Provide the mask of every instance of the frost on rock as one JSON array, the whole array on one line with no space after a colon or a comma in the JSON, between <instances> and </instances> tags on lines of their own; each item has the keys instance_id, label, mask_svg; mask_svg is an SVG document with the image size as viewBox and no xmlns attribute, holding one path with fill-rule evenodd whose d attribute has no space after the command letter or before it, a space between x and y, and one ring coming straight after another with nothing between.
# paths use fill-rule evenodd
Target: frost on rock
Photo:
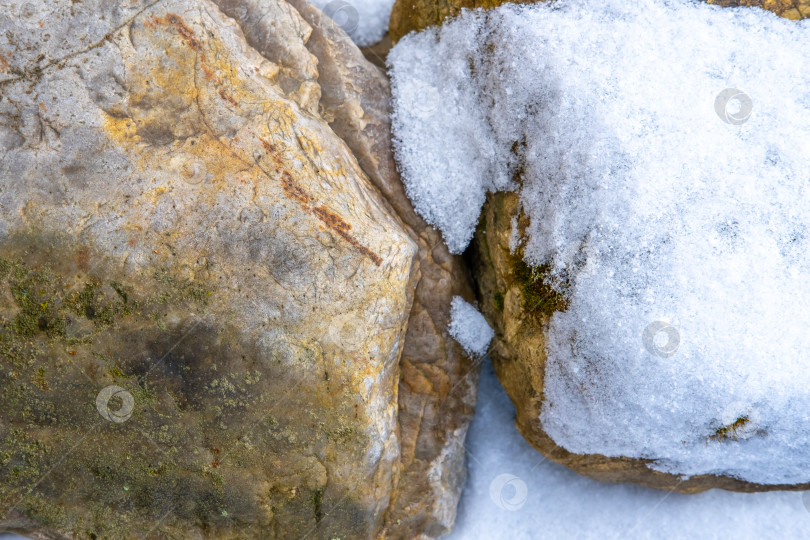
<instances>
[{"instance_id":1,"label":"frost on rock","mask_svg":"<svg viewBox=\"0 0 810 540\"><path fill-rule=\"evenodd\" d=\"M469 354L480 356L486 354L488 346L494 335L493 331L482 314L473 306L456 295L451 302L451 321L449 327L450 334L465 350Z\"/></svg>"},{"instance_id":2,"label":"frost on rock","mask_svg":"<svg viewBox=\"0 0 810 540\"><path fill-rule=\"evenodd\" d=\"M395 0L310 0L312 4L334 20L352 39L359 46L367 46L379 42L384 36L387 31L389 17Z\"/></svg>"},{"instance_id":3,"label":"frost on rock","mask_svg":"<svg viewBox=\"0 0 810 540\"><path fill-rule=\"evenodd\" d=\"M395 106L392 117L395 150L407 191L417 211L429 223L439 229L452 253L462 253L471 240L487 191L514 187L504 166L509 160L492 131L487 108L482 106L487 100L486 89L480 89L470 75L471 66L480 67L485 60L475 52L481 45L477 30L481 29L484 15L469 13L458 22L445 25L441 31L441 41L437 43L437 33L434 29L404 37L389 53L388 60Z\"/></svg>"},{"instance_id":4,"label":"frost on rock","mask_svg":"<svg viewBox=\"0 0 810 540\"><path fill-rule=\"evenodd\" d=\"M810 21L792 22L757 9L726 9L686 0L563 0L549 4L505 6L489 12L467 12L444 27L405 37L389 55L394 90L396 151L407 187L418 211L441 231L453 251L461 252L472 236L487 189L519 189L523 210L532 218L521 246L530 265L549 264L552 283L567 296L568 310L553 314L548 330L542 425L556 443L574 453L647 458L660 470L681 475L718 474L762 484L810 482L810 331L810 192L810 55Z\"/></svg>"}]
</instances>

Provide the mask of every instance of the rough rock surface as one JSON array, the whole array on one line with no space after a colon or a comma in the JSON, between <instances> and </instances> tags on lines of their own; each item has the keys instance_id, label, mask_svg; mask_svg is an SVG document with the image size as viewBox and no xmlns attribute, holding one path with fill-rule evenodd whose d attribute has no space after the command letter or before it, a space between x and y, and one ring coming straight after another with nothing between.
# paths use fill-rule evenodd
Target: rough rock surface
<instances>
[{"instance_id":1,"label":"rough rock surface","mask_svg":"<svg viewBox=\"0 0 810 540\"><path fill-rule=\"evenodd\" d=\"M714 4L726 7L758 7L775 13L790 20L799 20L810 17L810 0L705 0L710 4Z\"/></svg>"},{"instance_id":2,"label":"rough rock surface","mask_svg":"<svg viewBox=\"0 0 810 540\"><path fill-rule=\"evenodd\" d=\"M474 295L460 258L449 254L439 235L415 214L398 179L390 145L389 88L384 73L367 62L342 29L307 3L259 0L175 1L148 4L89 2L48 6L8 2L0 26L14 29L0 46L0 139L3 158L0 263L4 349L0 404L0 528L39 536L256 537L437 537L451 529L464 476L464 438L474 407L478 368L447 333L451 297ZM97 395L110 384L120 387L108 409L98 408ZM82 27L88 33L75 44L55 30Z\"/></svg>"},{"instance_id":3,"label":"rough rock surface","mask_svg":"<svg viewBox=\"0 0 810 540\"><path fill-rule=\"evenodd\" d=\"M389 21L389 36L394 43L412 31L420 31L430 26L440 25L445 19L454 17L459 15L463 9L492 9L506 2L502 0L396 0ZM511 3L533 3L539 0L518 0Z\"/></svg>"},{"instance_id":4,"label":"rough rock surface","mask_svg":"<svg viewBox=\"0 0 810 540\"><path fill-rule=\"evenodd\" d=\"M0 529L44 537L115 538L337 538L372 538L382 530L400 468L397 385L399 365L418 272L417 243L357 163L351 151L318 114L317 60L302 46L312 30L295 9L280 0L261 2L274 16L268 48L285 46L284 62L272 62L248 45L239 26L208 0L167 0L152 2L65 1L44 3L0 2L0 290Z\"/></svg>"},{"instance_id":5,"label":"rough rock surface","mask_svg":"<svg viewBox=\"0 0 810 540\"><path fill-rule=\"evenodd\" d=\"M505 2L501 0L396 0L389 21L389 34L394 43L411 31L419 31L430 26L439 25L446 19L459 15L463 9L492 9ZM810 17L810 0L707 0L707 3L730 7L744 6L757 7L771 11L781 16L794 20L798 20ZM516 0L511 3L530 3L543 0Z\"/></svg>"},{"instance_id":6,"label":"rough rock surface","mask_svg":"<svg viewBox=\"0 0 810 540\"><path fill-rule=\"evenodd\" d=\"M383 72L367 61L338 25L302 0L291 0L292 4L314 29L307 46L318 59L322 114L353 151L364 171L392 205L417 240L421 278L417 286L401 361L401 378L399 386L399 423L402 455L397 488L386 516L386 533L389 538L437 537L451 530L465 476L464 440L475 406L479 367L448 334L450 302L457 295L472 299L474 293L462 259L450 254L439 233L416 214L406 195L394 162L391 140L389 83Z\"/></svg>"}]
</instances>

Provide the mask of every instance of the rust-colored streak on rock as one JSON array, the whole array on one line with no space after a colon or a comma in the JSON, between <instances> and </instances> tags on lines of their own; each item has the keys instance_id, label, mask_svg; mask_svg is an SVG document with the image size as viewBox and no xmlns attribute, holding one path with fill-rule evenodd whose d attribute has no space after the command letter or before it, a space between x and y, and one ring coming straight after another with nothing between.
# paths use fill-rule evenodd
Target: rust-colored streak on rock
<instances>
[{"instance_id":1,"label":"rust-colored streak on rock","mask_svg":"<svg viewBox=\"0 0 810 540\"><path fill-rule=\"evenodd\" d=\"M300 203L304 210L315 215L329 228L367 257L377 266L381 265L383 259L362 244L348 232L353 227L339 216L323 206L312 208L308 204L315 200L309 193L298 185L291 174L287 170L282 170L283 162L280 156L277 147L262 137L257 136L263 147L276 166L276 172L280 171L283 190L286 196Z\"/></svg>"},{"instance_id":2,"label":"rust-colored streak on rock","mask_svg":"<svg viewBox=\"0 0 810 540\"><path fill-rule=\"evenodd\" d=\"M282 186L285 193L289 198L296 200L303 205L307 205L313 198L302 188L296 184L291 174L287 171L283 171L281 176L282 180Z\"/></svg>"},{"instance_id":3,"label":"rust-colored streak on rock","mask_svg":"<svg viewBox=\"0 0 810 540\"><path fill-rule=\"evenodd\" d=\"M158 27L161 23L160 19L154 15L150 15L145 18L143 25L148 28L154 29Z\"/></svg>"},{"instance_id":4,"label":"rust-colored streak on rock","mask_svg":"<svg viewBox=\"0 0 810 540\"><path fill-rule=\"evenodd\" d=\"M187 26L183 20L177 14L166 14L166 22L174 27L190 48L196 51L201 51L201 46L197 38L195 32Z\"/></svg>"},{"instance_id":5,"label":"rust-colored streak on rock","mask_svg":"<svg viewBox=\"0 0 810 540\"><path fill-rule=\"evenodd\" d=\"M6 59L1 53L0 56L0 73L7 73L10 66L9 62Z\"/></svg>"},{"instance_id":6,"label":"rust-colored streak on rock","mask_svg":"<svg viewBox=\"0 0 810 540\"><path fill-rule=\"evenodd\" d=\"M160 18L150 16L144 23L144 26L154 29L164 22L174 27L188 47L195 51L199 52L200 67L206 80L212 82L217 86L222 84L221 78L206 64L207 58L199 40L198 40L195 32L185 24L182 18L175 14L167 14L165 20ZM235 106L239 104L224 89L220 89L219 94L222 99L229 102Z\"/></svg>"},{"instance_id":7,"label":"rust-colored streak on rock","mask_svg":"<svg viewBox=\"0 0 810 540\"><path fill-rule=\"evenodd\" d=\"M356 248L373 262L376 266L380 266L382 259L376 254L364 246L347 231L351 229L351 225L346 222L341 218L324 207L320 206L313 209L314 214L328 227Z\"/></svg>"},{"instance_id":8,"label":"rust-colored streak on rock","mask_svg":"<svg viewBox=\"0 0 810 540\"><path fill-rule=\"evenodd\" d=\"M314 209L315 214L326 224L332 229L341 233L347 233L352 227L349 223L345 222L341 217L333 213L323 206L321 206Z\"/></svg>"},{"instance_id":9,"label":"rust-colored streak on rock","mask_svg":"<svg viewBox=\"0 0 810 540\"><path fill-rule=\"evenodd\" d=\"M310 30L294 8L278 0L226 3L246 15L242 30L210 0L170 0L155 3L110 0L54 10L42 32L30 32L26 39L0 46L12 73L39 49L70 59L37 72L35 94L27 77L5 84L2 93L26 111L67 111L58 122L83 131L68 145L69 129L48 132L49 153L32 143L14 147L13 174L0 175L0 186L13 204L3 209L8 231L0 245L6 275L0 284L0 320L5 320L0 361L14 377L0 377L0 425L14 437L0 437L0 453L21 466L14 479L0 468L0 507L14 510L0 512L0 531L10 528L32 538L132 537L152 528L151 536L232 538L322 536L348 538L402 538L420 535L426 526L404 535L385 534L382 512L396 490L399 461L397 357L401 356L419 270L414 239L317 108L320 85L315 57L305 48ZM62 442L105 420L90 408L100 388L114 382L136 393L147 374L157 392L135 398L135 416L121 429L97 429L68 456L60 455ZM122 462L116 448L141 448L144 436L159 443L160 463L148 452L132 452L119 483L85 473L77 481L69 471L112 470ZM49 479L48 489L19 502L20 495L58 460L63 473ZM165 501L139 495L163 490L183 511L155 526L153 516L165 514ZM269 422L289 435L280 445L276 437L248 437L258 423ZM102 173L82 173L73 164L101 157L115 162ZM109 500L121 501L124 513L112 520L93 520ZM70 186L70 208L49 194L50 179ZM243 35L257 34L280 61L265 60ZM46 38L66 26L84 29L51 47ZM295 384L302 390L286 395L285 407L262 408ZM320 212L343 234L330 230L314 210L322 205L334 212ZM96 216L90 235L77 215ZM218 94L222 87L240 105L234 108ZM14 20L0 21L0 31L16 31ZM215 368L221 358L228 358L228 374ZM84 35L106 37L89 48ZM110 354L116 364L100 360L94 351ZM355 69L356 61L340 61L346 69Z\"/></svg>"},{"instance_id":10,"label":"rust-colored streak on rock","mask_svg":"<svg viewBox=\"0 0 810 540\"><path fill-rule=\"evenodd\" d=\"M276 147L264 139L260 137L257 137L260 141L265 150L270 154L275 153L276 151Z\"/></svg>"},{"instance_id":11,"label":"rust-colored streak on rock","mask_svg":"<svg viewBox=\"0 0 810 540\"><path fill-rule=\"evenodd\" d=\"M205 81L213 81L215 85L221 84L221 80L203 61L200 66L204 74ZM202 59L204 60L204 55L202 55Z\"/></svg>"},{"instance_id":12,"label":"rust-colored streak on rock","mask_svg":"<svg viewBox=\"0 0 810 540\"><path fill-rule=\"evenodd\" d=\"M232 106L237 107L239 106L238 102L223 88L220 88L218 92L219 96L225 101L231 104Z\"/></svg>"},{"instance_id":13,"label":"rust-colored streak on rock","mask_svg":"<svg viewBox=\"0 0 810 540\"><path fill-rule=\"evenodd\" d=\"M268 156L273 160L275 167L276 173L281 173L283 166L283 162L280 156L277 147L273 144L262 138L257 136Z\"/></svg>"}]
</instances>

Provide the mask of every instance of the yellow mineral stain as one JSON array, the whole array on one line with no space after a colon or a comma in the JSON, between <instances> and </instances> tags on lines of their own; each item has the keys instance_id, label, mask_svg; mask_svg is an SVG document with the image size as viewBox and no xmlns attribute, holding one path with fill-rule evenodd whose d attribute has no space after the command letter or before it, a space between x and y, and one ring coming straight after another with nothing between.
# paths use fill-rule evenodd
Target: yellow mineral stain
<instances>
[{"instance_id":1,"label":"yellow mineral stain","mask_svg":"<svg viewBox=\"0 0 810 540\"><path fill-rule=\"evenodd\" d=\"M208 39L208 32L197 32L178 15L170 14L163 18L148 17L140 29L148 51L165 51L165 56L137 56L141 62L128 66L128 116L104 114L103 126L110 140L127 149L141 171L154 170L156 166L167 169L176 182L196 185L205 182L206 188L198 193L203 201L214 205L219 192L237 182L258 184L275 181L283 194L378 266L383 260L354 237L349 223L298 185L297 178L330 177L347 174L342 164L330 171L320 169L315 160L323 150L316 141L317 136L307 133L291 104L258 91L257 82L244 79L232 58L217 39ZM205 117L213 114L230 116L235 126L243 125L238 136L214 133L211 126L223 124ZM154 200L174 188L170 183L145 192L144 197ZM287 141L297 141L293 149Z\"/></svg>"},{"instance_id":2,"label":"yellow mineral stain","mask_svg":"<svg viewBox=\"0 0 810 540\"><path fill-rule=\"evenodd\" d=\"M130 143L137 142L137 130L134 122L130 117L121 118L112 116L102 111L104 124L103 125L104 130L108 133L109 138L114 141L119 143L126 142Z\"/></svg>"},{"instance_id":3,"label":"yellow mineral stain","mask_svg":"<svg viewBox=\"0 0 810 540\"><path fill-rule=\"evenodd\" d=\"M256 167L242 156L230 141L224 142L212 131L198 104L203 100L217 99L230 107L238 107L238 100L251 101L245 83L237 79L237 70L229 64L216 41L201 41L195 32L177 15L169 14L164 18L148 17L142 26L151 51L165 50L166 60L133 65L130 71L129 117L118 118L105 113L104 127L110 139L121 146L133 149L132 155L138 156L137 165L143 170L151 168L157 163L165 163L167 157L185 153L191 161L195 158L204 164L201 168L214 184L223 182L230 173ZM180 163L176 172L178 179L189 174Z\"/></svg>"},{"instance_id":4,"label":"yellow mineral stain","mask_svg":"<svg viewBox=\"0 0 810 540\"><path fill-rule=\"evenodd\" d=\"M316 142L308 137L304 133L299 133L298 138L300 144L302 149L313 157L323 150Z\"/></svg>"}]
</instances>

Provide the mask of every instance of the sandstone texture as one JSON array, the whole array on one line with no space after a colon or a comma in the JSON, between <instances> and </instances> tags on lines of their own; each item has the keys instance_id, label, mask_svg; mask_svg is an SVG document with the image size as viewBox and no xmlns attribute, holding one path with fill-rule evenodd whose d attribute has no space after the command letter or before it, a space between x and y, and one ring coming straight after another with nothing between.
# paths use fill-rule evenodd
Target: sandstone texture
<instances>
[{"instance_id":1,"label":"sandstone texture","mask_svg":"<svg viewBox=\"0 0 810 540\"><path fill-rule=\"evenodd\" d=\"M458 16L463 9L492 9L506 2L502 0L396 0L389 21L389 37L395 43L411 31L420 31L430 26L441 25L444 20ZM511 3L533 3L538 0L519 0Z\"/></svg>"},{"instance_id":2,"label":"sandstone texture","mask_svg":"<svg viewBox=\"0 0 810 540\"><path fill-rule=\"evenodd\" d=\"M416 214L406 195L395 165L391 143L390 106L390 88L385 73L367 61L337 25L303 0L291 0L292 4L314 29L307 46L319 61L322 112L334 130L351 148L368 177L392 205L416 240L421 278L417 286L400 364L399 403L399 426L402 453L397 488L386 516L386 534L392 538L437 537L451 530L465 476L464 440L474 409L478 382L479 364L471 360L448 332L450 301L457 295L472 300L474 293L461 257L450 254L439 233Z\"/></svg>"},{"instance_id":3,"label":"sandstone texture","mask_svg":"<svg viewBox=\"0 0 810 540\"><path fill-rule=\"evenodd\" d=\"M446 333L450 296L473 294L458 258L450 257L437 234L414 216L391 160L387 83L340 29L305 4L271 0L62 1L39 3L6 0L0 5L0 217L0 529L43 538L432 538L450 529L464 475L463 440L473 411L477 371Z\"/></svg>"}]
</instances>

